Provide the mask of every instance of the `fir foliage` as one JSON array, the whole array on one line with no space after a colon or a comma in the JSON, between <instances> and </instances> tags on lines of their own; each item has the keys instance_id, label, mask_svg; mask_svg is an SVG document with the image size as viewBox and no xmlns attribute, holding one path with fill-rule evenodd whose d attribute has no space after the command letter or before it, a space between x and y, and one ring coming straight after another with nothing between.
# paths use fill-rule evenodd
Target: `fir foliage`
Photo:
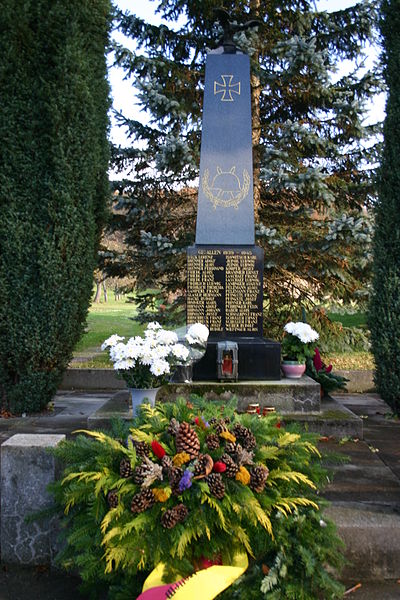
<instances>
[{"instance_id":1,"label":"fir foliage","mask_svg":"<svg viewBox=\"0 0 400 600\"><path fill-rule=\"evenodd\" d=\"M342 589L326 571L326 565L340 566L339 542L331 522L325 527L322 518L323 502L318 494L327 477L314 437L291 429L277 428L277 416L258 418L252 415L236 415L233 403L224 407L219 403L210 403L194 396L190 404L178 399L176 403L159 405L155 409L143 404L139 415L132 424L118 424L118 430L111 433L91 432L61 444L54 452L66 467L62 480L52 486L57 505L64 514L62 521L67 543L59 558L60 564L68 569L77 569L89 590L102 585L108 589L110 598L132 598L132 582L137 575L140 581L160 562L165 563L165 579L171 581L178 575L190 575L201 558L221 555L226 565L231 563L234 553L245 550L252 559L249 572L233 591L235 597L261 598L268 587L277 593L296 590L297 595L280 597L312 598L310 590L315 594L326 593L324 597L339 598ZM145 441L157 440L171 458L176 452L174 435L167 430L172 419L192 424L203 449L213 421L229 417L227 428L232 432L236 423L250 430L255 437L254 463L267 466L269 473L264 490L257 493L236 478L224 477L225 492L219 499L205 479L196 479L177 496L170 493L167 477L152 484L152 488L145 488L133 479L120 478L119 467L121 459L128 456L133 470L139 462L131 439ZM142 512L131 514L132 498L138 507L137 496L157 487L159 499ZM182 503L188 513L183 523L177 520L169 529L162 526L162 516ZM273 566L278 561L280 565L276 581L265 582L261 567L263 563ZM107 495L112 489L118 495L118 505L113 508L107 504ZM215 463L220 460L225 449L221 447L209 451Z\"/></svg>"},{"instance_id":2,"label":"fir foliage","mask_svg":"<svg viewBox=\"0 0 400 600\"><path fill-rule=\"evenodd\" d=\"M107 173L109 150L107 138L109 105L105 55L111 18L110 0L88 1L38 0L34 2L6 0L2 3L0 37L0 105L0 184L1 196L0 219L0 402L13 412L31 412L41 410L53 396L83 330L92 291L93 275L98 244L106 213L106 202L109 192Z\"/></svg>"},{"instance_id":3,"label":"fir foliage","mask_svg":"<svg viewBox=\"0 0 400 600\"><path fill-rule=\"evenodd\" d=\"M251 55L251 70L256 229L257 241L265 250L266 333L280 335L283 322L298 317L297 308L323 298L364 298L371 265L371 221L366 212L374 193L371 165L376 162L377 145L373 143L379 125L364 126L367 102L382 86L378 68L373 72L362 70L363 49L373 35L376 12L375 2L363 2L344 10L329 13L316 11L313 2L301 0L263 2L231 0L223 3L234 19L260 18L263 23L258 30L236 33L236 44ZM120 31L134 40L134 51L115 44L115 58L138 91L139 104L150 120L134 120L118 115L120 123L128 133L131 144L125 148L114 148L113 167L130 172L127 178L114 184L120 195L116 207L114 227L125 231L128 250L108 264L112 274L135 273L139 288L160 287L164 306L172 299L176 318L180 318L184 299L186 258L184 249L193 243L196 209L195 181L198 176L205 58L207 46L214 45L221 32L214 24L213 4L205 0L170 0L154 2L165 23L157 27L131 14L118 14ZM354 61L354 71L341 76L336 72L341 59ZM154 300L150 294L142 298L144 307ZM173 318L174 311L164 312L165 318Z\"/></svg>"},{"instance_id":4,"label":"fir foliage","mask_svg":"<svg viewBox=\"0 0 400 600\"><path fill-rule=\"evenodd\" d=\"M384 150L379 175L379 197L375 207L376 229L374 241L374 268L373 293L370 308L369 323L371 334L372 350L376 363L375 379L379 393L397 414L400 414L400 81L399 77L400 67L400 20L399 3L395 0L384 0L381 4L381 28L383 43L383 60L385 67L385 77L388 88L388 95L384 128Z\"/></svg>"}]
</instances>

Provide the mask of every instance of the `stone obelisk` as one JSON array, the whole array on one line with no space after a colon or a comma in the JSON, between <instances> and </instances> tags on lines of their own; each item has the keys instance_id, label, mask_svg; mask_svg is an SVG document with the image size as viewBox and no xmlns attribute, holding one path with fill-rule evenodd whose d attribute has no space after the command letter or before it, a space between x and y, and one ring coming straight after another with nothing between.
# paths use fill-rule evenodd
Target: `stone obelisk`
<instances>
[{"instance_id":1,"label":"stone obelisk","mask_svg":"<svg viewBox=\"0 0 400 600\"><path fill-rule=\"evenodd\" d=\"M187 323L202 322L210 328L210 336L206 354L194 369L194 380L215 380L217 376L217 346L222 340L232 343L238 347L238 380L268 380L280 379L280 344L263 338L263 250L254 244L254 213L250 78L250 62L248 56L238 51L233 42L233 26L223 14L225 35L221 46L207 55L206 66L196 234L195 245L188 249Z\"/></svg>"}]
</instances>

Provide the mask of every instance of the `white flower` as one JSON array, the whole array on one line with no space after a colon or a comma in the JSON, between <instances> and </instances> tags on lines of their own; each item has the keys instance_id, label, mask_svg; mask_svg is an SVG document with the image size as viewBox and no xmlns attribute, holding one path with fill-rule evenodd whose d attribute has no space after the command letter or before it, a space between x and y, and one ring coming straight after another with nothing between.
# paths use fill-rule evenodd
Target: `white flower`
<instances>
[{"instance_id":1,"label":"white flower","mask_svg":"<svg viewBox=\"0 0 400 600\"><path fill-rule=\"evenodd\" d=\"M125 359L127 360L122 360L114 362L114 369L119 370L127 370L132 369L135 365L135 361L131 359Z\"/></svg>"},{"instance_id":2,"label":"white flower","mask_svg":"<svg viewBox=\"0 0 400 600\"><path fill-rule=\"evenodd\" d=\"M185 334L185 338L189 344L201 344L205 345L207 341L209 335L209 331L207 327L201 323L197 323L190 326L186 335Z\"/></svg>"},{"instance_id":3,"label":"white flower","mask_svg":"<svg viewBox=\"0 0 400 600\"><path fill-rule=\"evenodd\" d=\"M103 352L106 348L115 346L118 342L124 340L125 338L120 336L116 334L114 334L104 341L102 345L101 344L101 349Z\"/></svg>"},{"instance_id":4,"label":"white flower","mask_svg":"<svg viewBox=\"0 0 400 600\"><path fill-rule=\"evenodd\" d=\"M166 345L170 345L174 344L179 341L178 340L178 336L175 332L161 329L157 332L156 341L159 343Z\"/></svg>"},{"instance_id":5,"label":"white flower","mask_svg":"<svg viewBox=\"0 0 400 600\"><path fill-rule=\"evenodd\" d=\"M294 331L297 324L293 322L288 322L284 327L284 331L288 333L293 334Z\"/></svg>"},{"instance_id":6,"label":"white flower","mask_svg":"<svg viewBox=\"0 0 400 600\"><path fill-rule=\"evenodd\" d=\"M298 338L302 342L306 344L315 341L319 339L319 335L309 324L301 322L290 322L285 325L284 330L288 333L293 335Z\"/></svg>"},{"instance_id":7,"label":"white flower","mask_svg":"<svg viewBox=\"0 0 400 600\"><path fill-rule=\"evenodd\" d=\"M130 338L126 344L125 347L125 354L127 358L136 359L140 356L141 348L142 348L142 344L137 342L136 338ZM142 341L140 337L140 341Z\"/></svg>"},{"instance_id":8,"label":"white flower","mask_svg":"<svg viewBox=\"0 0 400 600\"><path fill-rule=\"evenodd\" d=\"M154 321L156 322L150 322L147 326L146 331L155 331L163 328L161 326L158 322Z\"/></svg>"},{"instance_id":9,"label":"white flower","mask_svg":"<svg viewBox=\"0 0 400 600\"><path fill-rule=\"evenodd\" d=\"M179 343L172 346L171 351L172 349L172 354L177 358L185 361L188 357L190 352L189 351L187 347L182 344Z\"/></svg>"},{"instance_id":10,"label":"white flower","mask_svg":"<svg viewBox=\"0 0 400 600\"><path fill-rule=\"evenodd\" d=\"M156 359L150 366L150 370L153 375L158 376L159 376L170 373L170 367L168 362L164 360L160 359Z\"/></svg>"},{"instance_id":11,"label":"white flower","mask_svg":"<svg viewBox=\"0 0 400 600\"><path fill-rule=\"evenodd\" d=\"M157 352L158 349L154 347L146 340L142 347L140 352L139 359L142 364L150 366L153 361L154 360L159 358Z\"/></svg>"},{"instance_id":12,"label":"white flower","mask_svg":"<svg viewBox=\"0 0 400 600\"><path fill-rule=\"evenodd\" d=\"M121 360L126 358L126 345L120 342L119 343L112 347L111 346L110 353L110 357L113 362Z\"/></svg>"},{"instance_id":13,"label":"white flower","mask_svg":"<svg viewBox=\"0 0 400 600\"><path fill-rule=\"evenodd\" d=\"M153 352L153 356L156 358L166 358L170 355L171 351L171 347L170 346L166 346L160 345L162 346L158 346L154 347Z\"/></svg>"}]
</instances>

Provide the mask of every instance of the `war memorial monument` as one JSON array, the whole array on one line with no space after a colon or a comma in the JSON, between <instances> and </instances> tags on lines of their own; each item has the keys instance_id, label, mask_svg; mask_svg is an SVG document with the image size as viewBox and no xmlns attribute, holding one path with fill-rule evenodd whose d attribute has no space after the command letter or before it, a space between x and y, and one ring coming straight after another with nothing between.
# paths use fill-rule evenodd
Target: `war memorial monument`
<instances>
[{"instance_id":1,"label":"war memorial monument","mask_svg":"<svg viewBox=\"0 0 400 600\"><path fill-rule=\"evenodd\" d=\"M194 366L194 380L280 380L280 344L263 337L263 250L255 245L250 69L250 57L238 50L233 41L235 30L259 25L258 21L251 21L243 26L236 26L229 22L228 14L218 8L216 14L224 29L224 36L219 47L207 55L205 81L197 219L195 245L187 249L187 324L201 322L209 327L210 335L207 350L202 360Z\"/></svg>"}]
</instances>

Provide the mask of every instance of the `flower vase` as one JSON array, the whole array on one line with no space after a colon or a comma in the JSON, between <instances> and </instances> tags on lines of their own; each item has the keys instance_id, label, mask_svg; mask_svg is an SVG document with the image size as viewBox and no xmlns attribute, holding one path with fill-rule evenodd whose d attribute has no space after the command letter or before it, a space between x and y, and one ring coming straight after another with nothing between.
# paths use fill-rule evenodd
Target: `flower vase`
<instances>
[{"instance_id":1,"label":"flower vase","mask_svg":"<svg viewBox=\"0 0 400 600\"><path fill-rule=\"evenodd\" d=\"M193 364L188 365L178 365L171 378L171 383L192 383L193 375Z\"/></svg>"},{"instance_id":2,"label":"flower vase","mask_svg":"<svg viewBox=\"0 0 400 600\"><path fill-rule=\"evenodd\" d=\"M299 363L298 361L284 360L281 365L281 368L286 378L293 379L297 379L301 378L304 373L306 369L306 363Z\"/></svg>"},{"instance_id":3,"label":"flower vase","mask_svg":"<svg viewBox=\"0 0 400 600\"><path fill-rule=\"evenodd\" d=\"M150 406L154 407L157 393L160 388L156 388L145 389L135 388L129 388L131 395L133 414L135 416L137 415L138 409L141 404L146 403L150 404Z\"/></svg>"}]
</instances>

